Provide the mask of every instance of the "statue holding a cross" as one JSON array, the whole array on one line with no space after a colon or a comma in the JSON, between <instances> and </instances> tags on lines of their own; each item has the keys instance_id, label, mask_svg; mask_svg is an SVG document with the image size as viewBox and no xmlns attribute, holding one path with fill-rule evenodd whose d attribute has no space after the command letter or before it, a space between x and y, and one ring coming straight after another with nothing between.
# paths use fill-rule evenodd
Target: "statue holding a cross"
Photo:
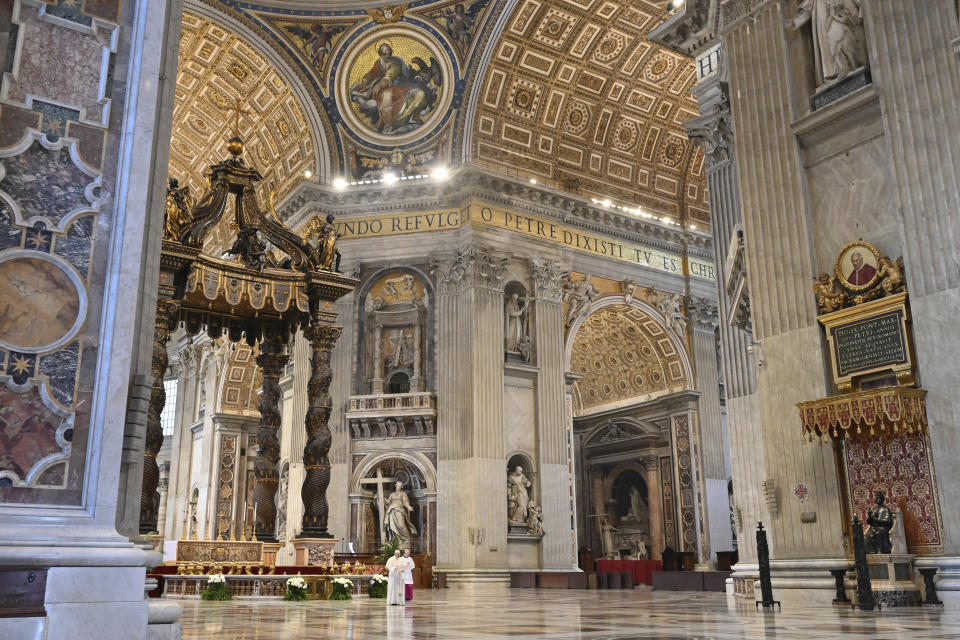
<instances>
[{"instance_id":1,"label":"statue holding a cross","mask_svg":"<svg viewBox=\"0 0 960 640\"><path fill-rule=\"evenodd\" d=\"M413 508L400 480L396 477L385 477L379 466L376 471L376 477L360 480L361 484L372 485L376 486L378 512L380 516L380 543L382 544L389 540L398 539L402 547L409 548L411 539L418 533L410 518ZM385 497L383 486L389 483L394 483L394 490L389 496Z\"/></svg>"}]
</instances>

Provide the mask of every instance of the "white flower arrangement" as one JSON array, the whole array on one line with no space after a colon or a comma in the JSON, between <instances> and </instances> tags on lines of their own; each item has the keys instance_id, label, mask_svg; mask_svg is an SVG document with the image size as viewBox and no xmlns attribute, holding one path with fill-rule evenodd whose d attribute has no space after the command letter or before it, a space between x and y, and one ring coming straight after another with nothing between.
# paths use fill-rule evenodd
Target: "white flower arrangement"
<instances>
[{"instance_id":1,"label":"white flower arrangement","mask_svg":"<svg viewBox=\"0 0 960 640\"><path fill-rule=\"evenodd\" d=\"M380 574L374 574L370 577L372 582L381 583L387 582L387 578L384 576Z\"/></svg>"},{"instance_id":2,"label":"white flower arrangement","mask_svg":"<svg viewBox=\"0 0 960 640\"><path fill-rule=\"evenodd\" d=\"M287 586L293 588L301 589L305 589L306 585L305 581L299 573L297 576L292 577L287 580Z\"/></svg>"},{"instance_id":3,"label":"white flower arrangement","mask_svg":"<svg viewBox=\"0 0 960 640\"><path fill-rule=\"evenodd\" d=\"M213 574L208 576L208 584L225 584L226 580L224 574Z\"/></svg>"},{"instance_id":4,"label":"white flower arrangement","mask_svg":"<svg viewBox=\"0 0 960 640\"><path fill-rule=\"evenodd\" d=\"M333 578L332 583L340 585L348 589L352 588L353 584L351 580L343 577Z\"/></svg>"}]
</instances>

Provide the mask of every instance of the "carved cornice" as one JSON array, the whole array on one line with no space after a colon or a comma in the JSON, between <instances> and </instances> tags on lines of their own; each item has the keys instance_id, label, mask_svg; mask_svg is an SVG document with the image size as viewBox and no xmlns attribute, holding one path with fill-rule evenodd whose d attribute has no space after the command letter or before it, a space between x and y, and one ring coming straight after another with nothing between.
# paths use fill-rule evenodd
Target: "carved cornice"
<instances>
[{"instance_id":1,"label":"carved cornice","mask_svg":"<svg viewBox=\"0 0 960 640\"><path fill-rule=\"evenodd\" d=\"M772 0L721 0L721 5L720 9L721 13L720 28L721 33L725 33L728 29L743 18L747 16L763 5L768 4Z\"/></svg>"},{"instance_id":2,"label":"carved cornice","mask_svg":"<svg viewBox=\"0 0 960 640\"><path fill-rule=\"evenodd\" d=\"M536 298L559 303L562 299L564 279L566 272L557 262L535 256L530 258L531 276L534 286L534 293Z\"/></svg>"},{"instance_id":3,"label":"carved cornice","mask_svg":"<svg viewBox=\"0 0 960 640\"><path fill-rule=\"evenodd\" d=\"M687 316L695 331L704 332L712 334L718 326L718 305L715 299L696 297L690 297L687 303Z\"/></svg>"},{"instance_id":4,"label":"carved cornice","mask_svg":"<svg viewBox=\"0 0 960 640\"><path fill-rule=\"evenodd\" d=\"M314 216L324 217L332 212L336 218L448 208L458 208L471 199L502 206L514 211L530 213L587 230L669 251L678 251L685 245L692 255L709 258L712 251L712 240L708 233L669 226L614 209L592 204L588 199L540 185L534 185L501 175L483 167L465 166L456 171L446 182L436 182L428 179L405 181L388 185L382 183L353 186L343 192L306 180L296 187L277 209L280 218L291 228L298 228Z\"/></svg>"},{"instance_id":5,"label":"carved cornice","mask_svg":"<svg viewBox=\"0 0 960 640\"><path fill-rule=\"evenodd\" d=\"M648 39L689 57L695 57L713 44L717 37L720 13L719 0L688 0L684 5L660 25L649 33Z\"/></svg>"},{"instance_id":6,"label":"carved cornice","mask_svg":"<svg viewBox=\"0 0 960 640\"><path fill-rule=\"evenodd\" d=\"M489 248L476 245L471 245L455 253L439 255L431 257L431 270L435 277L440 293L453 293L470 286L477 286L503 291L503 280L508 260L508 256L500 254Z\"/></svg>"}]
</instances>

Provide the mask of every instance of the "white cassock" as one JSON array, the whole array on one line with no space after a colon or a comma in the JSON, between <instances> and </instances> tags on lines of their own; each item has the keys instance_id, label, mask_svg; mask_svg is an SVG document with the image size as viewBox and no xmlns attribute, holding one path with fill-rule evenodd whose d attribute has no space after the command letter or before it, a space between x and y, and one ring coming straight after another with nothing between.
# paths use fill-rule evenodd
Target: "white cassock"
<instances>
[{"instance_id":1,"label":"white cassock","mask_svg":"<svg viewBox=\"0 0 960 640\"><path fill-rule=\"evenodd\" d=\"M413 585L414 583L412 571L415 567L415 564L412 558L403 556L399 559L403 573L404 593L406 593L407 585ZM406 600L405 594L404 599Z\"/></svg>"},{"instance_id":2,"label":"white cassock","mask_svg":"<svg viewBox=\"0 0 960 640\"><path fill-rule=\"evenodd\" d=\"M403 557L399 558L395 556L388 559L385 565L389 572L388 579L387 605L404 605L404 594Z\"/></svg>"}]
</instances>

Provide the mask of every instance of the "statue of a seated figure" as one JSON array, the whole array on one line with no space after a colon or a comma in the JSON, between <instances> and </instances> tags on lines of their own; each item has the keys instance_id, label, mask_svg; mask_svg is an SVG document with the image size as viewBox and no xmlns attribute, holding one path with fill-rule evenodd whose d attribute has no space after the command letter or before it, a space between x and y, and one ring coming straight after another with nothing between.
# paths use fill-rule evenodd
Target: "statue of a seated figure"
<instances>
[{"instance_id":1,"label":"statue of a seated figure","mask_svg":"<svg viewBox=\"0 0 960 640\"><path fill-rule=\"evenodd\" d=\"M895 523L895 516L884 503L886 495L882 492L876 492L876 506L870 507L867 514L867 521L869 528L865 535L865 546L868 554L891 554L891 547L890 533Z\"/></svg>"}]
</instances>

